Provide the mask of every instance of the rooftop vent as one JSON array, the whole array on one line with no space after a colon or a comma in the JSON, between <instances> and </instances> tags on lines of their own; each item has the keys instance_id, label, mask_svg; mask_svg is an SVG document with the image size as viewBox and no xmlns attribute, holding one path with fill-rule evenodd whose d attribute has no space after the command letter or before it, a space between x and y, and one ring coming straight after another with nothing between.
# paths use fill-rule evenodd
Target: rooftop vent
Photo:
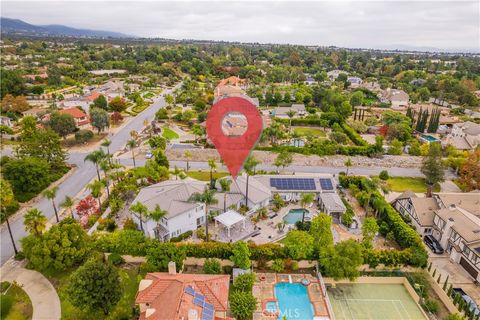
<instances>
[{"instance_id":1,"label":"rooftop vent","mask_svg":"<svg viewBox=\"0 0 480 320\"><path fill-rule=\"evenodd\" d=\"M454 220L451 216L448 220L452 222L454 222Z\"/></svg>"}]
</instances>

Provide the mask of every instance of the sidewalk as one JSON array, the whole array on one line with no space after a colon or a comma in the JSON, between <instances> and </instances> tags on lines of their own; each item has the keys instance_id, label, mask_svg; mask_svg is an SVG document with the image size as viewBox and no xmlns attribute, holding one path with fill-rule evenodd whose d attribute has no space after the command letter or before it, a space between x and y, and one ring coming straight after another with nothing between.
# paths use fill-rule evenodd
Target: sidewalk
<instances>
[{"instance_id":1,"label":"sidewalk","mask_svg":"<svg viewBox=\"0 0 480 320\"><path fill-rule=\"evenodd\" d=\"M7 281L11 282L15 281L27 294L32 302L33 310L32 320L55 320L61 318L61 304L57 293L55 289L48 279L38 272L33 270L24 269L24 262L9 259L0 269L0 275L1 281Z\"/></svg>"}]
</instances>

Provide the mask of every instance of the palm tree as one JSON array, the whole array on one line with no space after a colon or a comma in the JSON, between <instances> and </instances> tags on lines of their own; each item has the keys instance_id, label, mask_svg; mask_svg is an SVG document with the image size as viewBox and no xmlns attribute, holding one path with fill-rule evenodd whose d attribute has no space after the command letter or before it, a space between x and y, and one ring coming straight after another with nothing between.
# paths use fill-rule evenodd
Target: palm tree
<instances>
[{"instance_id":1,"label":"palm tree","mask_svg":"<svg viewBox=\"0 0 480 320\"><path fill-rule=\"evenodd\" d=\"M189 161L192 157L192 153L188 150L184 152L184 156L186 159L186 169L187 173L190 167L189 165Z\"/></svg>"},{"instance_id":2,"label":"palm tree","mask_svg":"<svg viewBox=\"0 0 480 320\"><path fill-rule=\"evenodd\" d=\"M167 211L160 208L161 207L157 204L154 209L155 210L150 211L147 213L148 217L149 217L157 223L157 231L159 228L159 222L163 217L167 215ZM157 233L159 239L159 232L158 234Z\"/></svg>"},{"instance_id":3,"label":"palm tree","mask_svg":"<svg viewBox=\"0 0 480 320\"><path fill-rule=\"evenodd\" d=\"M218 200L214 197L215 191L215 190L210 189L206 186L203 193L195 193L190 196L189 201L192 202L200 202L204 204L205 212L205 217L204 215L205 223L205 227L206 239L207 243L209 241L208 224L208 208L210 205L218 203Z\"/></svg>"},{"instance_id":4,"label":"palm tree","mask_svg":"<svg viewBox=\"0 0 480 320\"><path fill-rule=\"evenodd\" d=\"M14 196L10 183L6 180L0 178L0 207L2 214L9 207L14 203L15 199L14 200ZM15 254L19 253L18 252L13 236L9 222L9 220L8 215L5 215L5 221L6 221L9 234Z\"/></svg>"},{"instance_id":5,"label":"palm tree","mask_svg":"<svg viewBox=\"0 0 480 320\"><path fill-rule=\"evenodd\" d=\"M226 202L227 194L230 190L230 186L232 182L232 180L226 179L222 179L219 181L223 194L224 192L224 212L226 212Z\"/></svg>"},{"instance_id":6,"label":"palm tree","mask_svg":"<svg viewBox=\"0 0 480 320\"><path fill-rule=\"evenodd\" d=\"M32 208L25 213L24 218L24 222L25 230L37 237L41 235L45 229L46 227L47 218L45 216L42 212L35 208Z\"/></svg>"},{"instance_id":7,"label":"palm tree","mask_svg":"<svg viewBox=\"0 0 480 320\"><path fill-rule=\"evenodd\" d=\"M60 204L60 208L61 207L65 209L68 209L70 212L72 219L74 219L74 216L72 208L74 204L74 202L72 198L68 196L65 196L64 201Z\"/></svg>"},{"instance_id":8,"label":"palm tree","mask_svg":"<svg viewBox=\"0 0 480 320\"><path fill-rule=\"evenodd\" d=\"M111 169L112 166L111 166L110 162L106 160L102 160L100 163L100 167L104 173L104 179L102 180L106 188L107 194L107 198L110 199L110 192L109 188L110 178L108 173Z\"/></svg>"},{"instance_id":9,"label":"palm tree","mask_svg":"<svg viewBox=\"0 0 480 320\"><path fill-rule=\"evenodd\" d=\"M349 167L353 166L352 165L352 162L350 158L349 158L344 162L346 163L344 163L347 168L346 176L347 175L348 177L349 171Z\"/></svg>"},{"instance_id":10,"label":"palm tree","mask_svg":"<svg viewBox=\"0 0 480 320\"><path fill-rule=\"evenodd\" d=\"M178 177L182 172L181 168L180 170L176 165L174 168L173 174L175 175L176 179L177 181L178 179Z\"/></svg>"},{"instance_id":11,"label":"palm tree","mask_svg":"<svg viewBox=\"0 0 480 320\"><path fill-rule=\"evenodd\" d=\"M87 186L88 189L90 189L91 193L92 196L97 199L99 206L99 210L101 214L101 200L100 198L102 194L101 192L104 185L102 181L97 181L99 180L95 181L94 181L88 185Z\"/></svg>"},{"instance_id":12,"label":"palm tree","mask_svg":"<svg viewBox=\"0 0 480 320\"><path fill-rule=\"evenodd\" d=\"M43 194L47 199L51 200L54 211L56 217L56 221L59 222L59 218L57 208L55 203L55 199L58 189L58 188L56 185L54 188L48 189L43 192Z\"/></svg>"},{"instance_id":13,"label":"palm tree","mask_svg":"<svg viewBox=\"0 0 480 320\"><path fill-rule=\"evenodd\" d=\"M128 141L127 144L130 149L132 153L132 156L134 168L136 167L135 157L134 150L134 149L137 145L137 143L135 139L132 139Z\"/></svg>"},{"instance_id":14,"label":"palm tree","mask_svg":"<svg viewBox=\"0 0 480 320\"><path fill-rule=\"evenodd\" d=\"M130 210L135 213L136 213L139 215L140 227L142 231L143 232L144 232L142 220L143 219L142 216L146 216L148 213L148 209L144 204L140 202L136 202L130 206Z\"/></svg>"},{"instance_id":15,"label":"palm tree","mask_svg":"<svg viewBox=\"0 0 480 320\"><path fill-rule=\"evenodd\" d=\"M255 156L250 155L246 160L244 164L244 171L245 169L247 175L246 182L245 204L245 205L248 209L248 197L249 179L249 175L254 174L256 166L261 163L259 160L254 157Z\"/></svg>"},{"instance_id":16,"label":"palm tree","mask_svg":"<svg viewBox=\"0 0 480 320\"><path fill-rule=\"evenodd\" d=\"M297 111L291 110L290 109L287 113L287 115L289 118L289 128L291 131L292 122L292 118L295 116L296 112Z\"/></svg>"},{"instance_id":17,"label":"palm tree","mask_svg":"<svg viewBox=\"0 0 480 320\"><path fill-rule=\"evenodd\" d=\"M217 163L216 165L215 159L209 159L208 162L208 164L210 168L210 188L212 189L214 188L213 181L213 170L217 168Z\"/></svg>"},{"instance_id":18,"label":"palm tree","mask_svg":"<svg viewBox=\"0 0 480 320\"><path fill-rule=\"evenodd\" d=\"M101 144L101 146L106 148L109 162L111 162L111 156L109 148L110 144L111 146L112 141L107 138L108 139L103 140Z\"/></svg>"},{"instance_id":19,"label":"palm tree","mask_svg":"<svg viewBox=\"0 0 480 320\"><path fill-rule=\"evenodd\" d=\"M105 159L106 155L102 149L98 149L100 150L96 150L89 154L85 157L84 161L89 161L93 163L94 163L96 169L98 180L101 180L99 168L99 165L102 160Z\"/></svg>"}]
</instances>

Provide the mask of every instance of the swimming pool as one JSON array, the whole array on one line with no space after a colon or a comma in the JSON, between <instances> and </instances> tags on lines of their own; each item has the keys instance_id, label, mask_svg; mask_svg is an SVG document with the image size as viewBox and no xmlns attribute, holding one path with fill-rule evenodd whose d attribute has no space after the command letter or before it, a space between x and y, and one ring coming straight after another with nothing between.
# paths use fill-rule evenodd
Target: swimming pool
<instances>
[{"instance_id":1,"label":"swimming pool","mask_svg":"<svg viewBox=\"0 0 480 320\"><path fill-rule=\"evenodd\" d=\"M310 212L308 210L304 209L292 209L284 216L283 220L287 223L290 224L294 224L298 221L302 221L304 214L306 215Z\"/></svg>"},{"instance_id":2,"label":"swimming pool","mask_svg":"<svg viewBox=\"0 0 480 320\"><path fill-rule=\"evenodd\" d=\"M426 141L429 142L435 142L440 140L430 135L422 135L421 138Z\"/></svg>"},{"instance_id":3,"label":"swimming pool","mask_svg":"<svg viewBox=\"0 0 480 320\"><path fill-rule=\"evenodd\" d=\"M313 305L310 301L306 287L299 283L286 283L282 282L276 284L274 289L280 311L278 319L283 319L284 316L289 319L305 320L309 320L313 319L314 315Z\"/></svg>"}]
</instances>

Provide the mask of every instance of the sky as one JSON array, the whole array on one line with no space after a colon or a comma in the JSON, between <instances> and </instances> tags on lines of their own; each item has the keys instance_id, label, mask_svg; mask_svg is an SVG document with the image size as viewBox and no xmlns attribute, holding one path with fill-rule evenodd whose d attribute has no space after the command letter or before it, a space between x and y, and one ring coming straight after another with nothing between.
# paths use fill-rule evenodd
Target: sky
<instances>
[{"instance_id":1,"label":"sky","mask_svg":"<svg viewBox=\"0 0 480 320\"><path fill-rule=\"evenodd\" d=\"M20 19L33 24L61 24L73 27L113 31L144 37L156 37L178 39L218 40L248 42L333 46L356 48L395 48L406 49L433 48L447 50L480 51L480 1L388 1L240 1L53 1L1 1L1 16Z\"/></svg>"}]
</instances>

